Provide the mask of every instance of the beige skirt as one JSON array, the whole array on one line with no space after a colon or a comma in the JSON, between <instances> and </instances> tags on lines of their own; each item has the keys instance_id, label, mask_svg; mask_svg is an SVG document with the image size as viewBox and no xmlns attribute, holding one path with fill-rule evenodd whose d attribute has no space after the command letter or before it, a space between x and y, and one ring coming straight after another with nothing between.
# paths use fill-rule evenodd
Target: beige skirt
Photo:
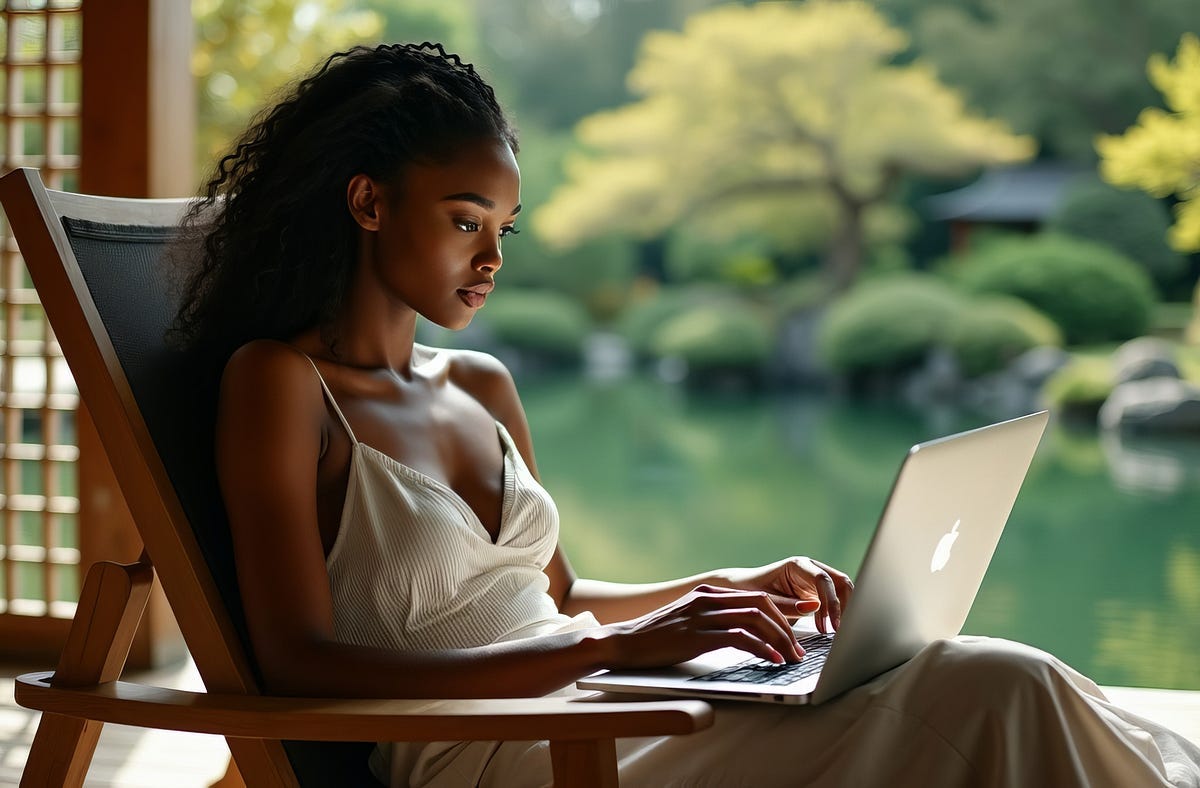
<instances>
[{"instance_id":1,"label":"beige skirt","mask_svg":"<svg viewBox=\"0 0 1200 788\"><path fill-rule=\"evenodd\" d=\"M1173 732L1110 704L1093 682L1045 652L1013 642L987 638L965 637L934 643L909 662L818 708L717 701L714 726L693 735L617 740L621 786L955 786L1188 786L1200 788L1200 749ZM448 742L423 745L389 744L379 748L372 767L393 786L524 788L552 783L547 742Z\"/></svg>"}]
</instances>

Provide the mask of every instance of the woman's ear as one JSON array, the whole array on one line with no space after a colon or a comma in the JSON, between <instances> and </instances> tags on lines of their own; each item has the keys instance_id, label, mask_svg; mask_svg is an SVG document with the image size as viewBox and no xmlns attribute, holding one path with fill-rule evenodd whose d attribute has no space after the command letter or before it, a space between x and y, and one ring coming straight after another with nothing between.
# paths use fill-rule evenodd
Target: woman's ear
<instances>
[{"instance_id":1,"label":"woman's ear","mask_svg":"<svg viewBox=\"0 0 1200 788\"><path fill-rule=\"evenodd\" d=\"M383 190L371 177L364 174L358 174L351 178L347 187L347 203L351 214L358 225L365 230L374 231L379 229L379 210L383 196Z\"/></svg>"}]
</instances>

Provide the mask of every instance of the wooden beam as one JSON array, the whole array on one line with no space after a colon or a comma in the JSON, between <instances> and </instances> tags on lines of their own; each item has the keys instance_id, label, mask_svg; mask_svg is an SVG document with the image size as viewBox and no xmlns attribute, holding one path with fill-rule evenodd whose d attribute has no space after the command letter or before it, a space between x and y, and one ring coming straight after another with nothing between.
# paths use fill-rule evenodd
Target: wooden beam
<instances>
[{"instance_id":1,"label":"wooden beam","mask_svg":"<svg viewBox=\"0 0 1200 788\"><path fill-rule=\"evenodd\" d=\"M110 0L82 4L81 192L126 197L184 196L192 193L195 104L190 64L193 36L190 3L173 0ZM123 458L107 457L86 408L80 408L78 421L81 552L84 565L100 560L130 560L142 550L141 541L109 464ZM130 668L149 668L180 658L186 649L161 589L156 583L145 616L129 653Z\"/></svg>"}]
</instances>

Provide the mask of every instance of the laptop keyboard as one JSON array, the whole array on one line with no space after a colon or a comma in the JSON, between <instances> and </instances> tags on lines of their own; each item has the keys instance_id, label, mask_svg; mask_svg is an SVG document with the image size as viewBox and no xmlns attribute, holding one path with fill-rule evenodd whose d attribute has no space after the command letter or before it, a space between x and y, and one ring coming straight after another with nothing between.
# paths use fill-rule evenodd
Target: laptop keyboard
<instances>
[{"instance_id":1,"label":"laptop keyboard","mask_svg":"<svg viewBox=\"0 0 1200 788\"><path fill-rule=\"evenodd\" d=\"M782 686L791 684L811 676L820 671L824 664L834 636L817 633L797 639L806 652L800 663L775 664L756 657L700 676L692 677L689 681L711 682L713 681Z\"/></svg>"}]
</instances>

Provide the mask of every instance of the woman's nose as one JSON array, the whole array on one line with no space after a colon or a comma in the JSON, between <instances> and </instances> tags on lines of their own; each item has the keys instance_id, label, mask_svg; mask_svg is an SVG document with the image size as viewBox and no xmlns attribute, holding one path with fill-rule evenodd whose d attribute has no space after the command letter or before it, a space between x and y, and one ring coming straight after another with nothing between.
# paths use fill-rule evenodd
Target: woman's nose
<instances>
[{"instance_id":1,"label":"woman's nose","mask_svg":"<svg viewBox=\"0 0 1200 788\"><path fill-rule=\"evenodd\" d=\"M483 273L494 274L502 265L502 255L499 240L499 238L478 253L473 261L473 267L477 270Z\"/></svg>"}]
</instances>

